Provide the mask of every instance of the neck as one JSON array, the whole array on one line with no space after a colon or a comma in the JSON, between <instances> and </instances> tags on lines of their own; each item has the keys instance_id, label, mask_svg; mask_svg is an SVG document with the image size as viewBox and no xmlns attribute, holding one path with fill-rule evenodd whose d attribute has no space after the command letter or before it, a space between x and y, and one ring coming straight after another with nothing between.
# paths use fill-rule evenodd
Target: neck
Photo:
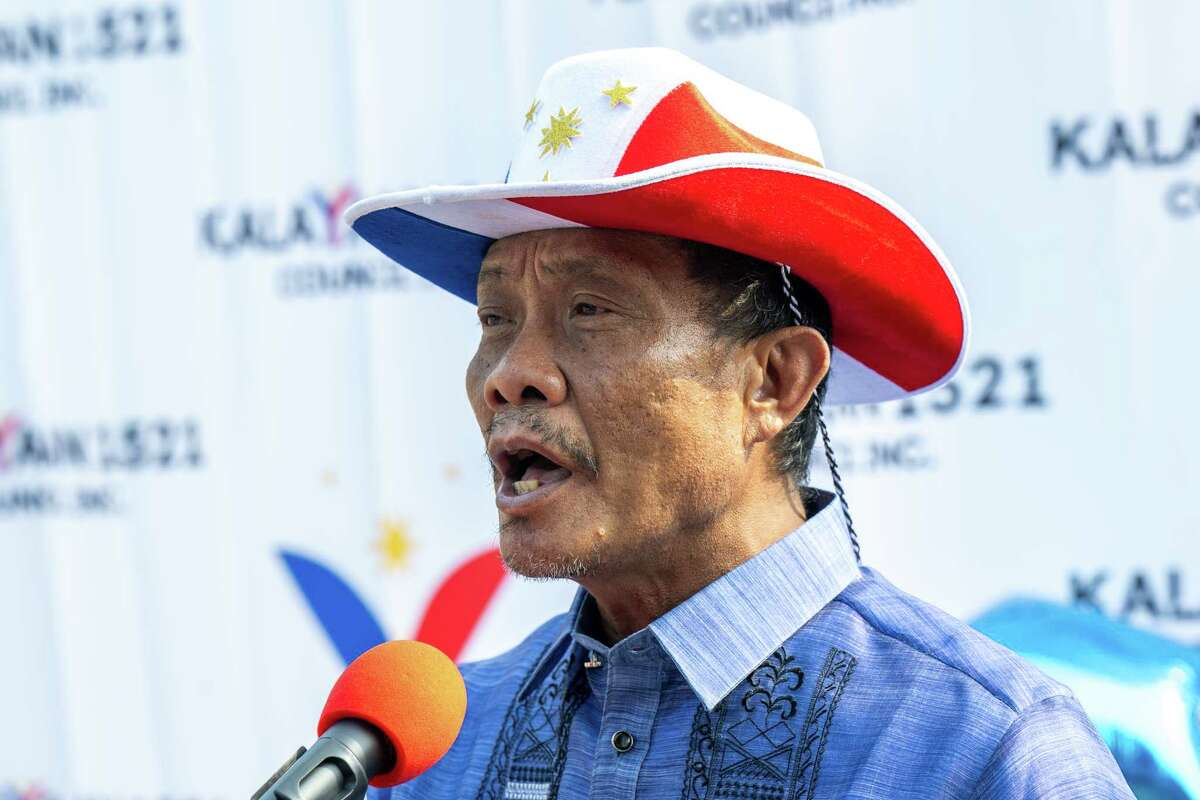
<instances>
[{"instance_id":1,"label":"neck","mask_svg":"<svg viewBox=\"0 0 1200 800\"><path fill-rule=\"evenodd\" d=\"M653 552L641 552L615 570L601 570L577 580L596 600L606 641L610 645L641 629L717 579L779 540L804 523L806 516L801 498L790 479L785 479L759 502L726 511L702 529L681 530L656 538Z\"/></svg>"}]
</instances>

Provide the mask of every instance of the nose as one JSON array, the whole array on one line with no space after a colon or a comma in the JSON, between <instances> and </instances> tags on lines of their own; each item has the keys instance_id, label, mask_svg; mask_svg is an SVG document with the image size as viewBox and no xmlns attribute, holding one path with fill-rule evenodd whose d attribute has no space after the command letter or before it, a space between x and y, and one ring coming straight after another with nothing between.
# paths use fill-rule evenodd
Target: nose
<instances>
[{"instance_id":1,"label":"nose","mask_svg":"<svg viewBox=\"0 0 1200 800\"><path fill-rule=\"evenodd\" d=\"M493 412L512 406L542 404L552 407L561 403L566 399L566 380L556 363L545 336L536 331L528 329L519 334L488 376L483 387L486 403Z\"/></svg>"}]
</instances>

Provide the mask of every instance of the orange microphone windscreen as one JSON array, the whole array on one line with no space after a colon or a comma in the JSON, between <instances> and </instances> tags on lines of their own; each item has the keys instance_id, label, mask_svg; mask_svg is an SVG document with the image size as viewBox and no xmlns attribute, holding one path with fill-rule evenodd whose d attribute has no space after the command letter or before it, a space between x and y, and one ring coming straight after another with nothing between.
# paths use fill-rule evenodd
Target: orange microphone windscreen
<instances>
[{"instance_id":1,"label":"orange microphone windscreen","mask_svg":"<svg viewBox=\"0 0 1200 800\"><path fill-rule=\"evenodd\" d=\"M374 777L369 784L378 788L388 787L411 779L429 768L447 752L459 733L466 712L466 691L460 672L452 661L435 647L416 641L391 641L371 648L352 662L338 679L331 691L318 723L318 736L339 720L350 718L362 720L376 726L390 741L397 756L395 766L388 772Z\"/></svg>"}]
</instances>

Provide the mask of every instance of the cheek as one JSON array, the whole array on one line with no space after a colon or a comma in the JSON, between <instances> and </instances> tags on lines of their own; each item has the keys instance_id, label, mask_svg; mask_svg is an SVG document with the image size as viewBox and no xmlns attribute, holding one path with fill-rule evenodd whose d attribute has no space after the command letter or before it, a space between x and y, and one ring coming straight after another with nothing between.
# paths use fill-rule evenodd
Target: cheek
<instances>
[{"instance_id":1,"label":"cheek","mask_svg":"<svg viewBox=\"0 0 1200 800\"><path fill-rule=\"evenodd\" d=\"M477 418L482 424L488 411L484 396L484 384L491 370L491 361L484 355L477 351L467 366L464 383L467 396Z\"/></svg>"},{"instance_id":2,"label":"cheek","mask_svg":"<svg viewBox=\"0 0 1200 800\"><path fill-rule=\"evenodd\" d=\"M732 387L715 386L692 377L669 377L658 369L626 369L595 389L596 402L591 415L597 421L596 444L602 462L620 461L620 467L613 470L622 484L622 492L637 495L690 495L698 499L721 491L733 470L744 461L739 397Z\"/></svg>"},{"instance_id":3,"label":"cheek","mask_svg":"<svg viewBox=\"0 0 1200 800\"><path fill-rule=\"evenodd\" d=\"M642 414L644 445L650 447L661 463L672 463L675 468L691 475L726 474L731 461L740 457L740 431L733 393L720 391L688 379L674 379L662 385L648 397Z\"/></svg>"}]
</instances>

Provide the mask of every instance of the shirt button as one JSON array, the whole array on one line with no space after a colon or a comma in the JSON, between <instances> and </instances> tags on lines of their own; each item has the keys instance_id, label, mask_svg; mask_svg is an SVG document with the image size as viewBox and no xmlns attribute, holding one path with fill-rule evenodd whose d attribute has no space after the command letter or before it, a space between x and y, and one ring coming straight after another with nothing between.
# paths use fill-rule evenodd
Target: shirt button
<instances>
[{"instance_id":1,"label":"shirt button","mask_svg":"<svg viewBox=\"0 0 1200 800\"><path fill-rule=\"evenodd\" d=\"M619 730L613 734L611 741L613 748L619 753L625 753L632 749L635 743L634 736L626 730Z\"/></svg>"}]
</instances>

